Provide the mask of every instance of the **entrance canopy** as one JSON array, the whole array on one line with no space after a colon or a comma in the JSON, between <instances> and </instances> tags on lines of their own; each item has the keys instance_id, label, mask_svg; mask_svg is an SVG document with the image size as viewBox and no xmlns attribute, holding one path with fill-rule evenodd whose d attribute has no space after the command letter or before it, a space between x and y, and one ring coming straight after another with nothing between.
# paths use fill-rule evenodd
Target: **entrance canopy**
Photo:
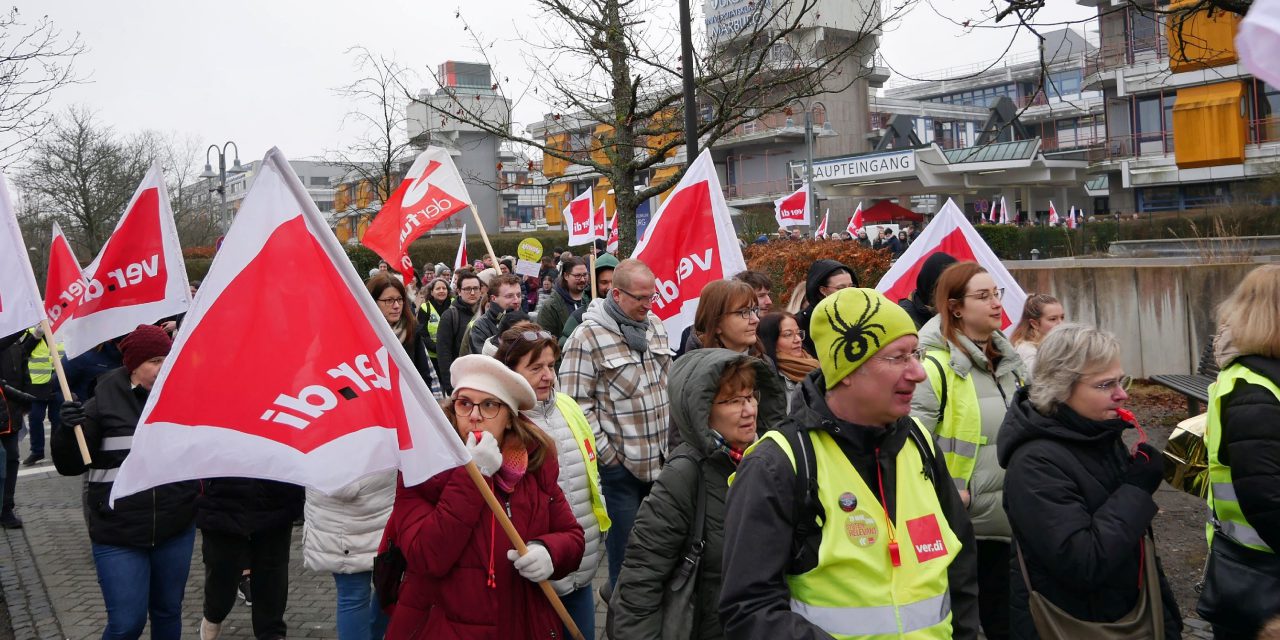
<instances>
[{"instance_id":1,"label":"entrance canopy","mask_svg":"<svg viewBox=\"0 0 1280 640\"><path fill-rule=\"evenodd\" d=\"M888 223L898 220L908 220L912 222L923 222L924 216L911 210L898 205L888 200L883 200L863 211L863 221L867 224L879 224Z\"/></svg>"}]
</instances>

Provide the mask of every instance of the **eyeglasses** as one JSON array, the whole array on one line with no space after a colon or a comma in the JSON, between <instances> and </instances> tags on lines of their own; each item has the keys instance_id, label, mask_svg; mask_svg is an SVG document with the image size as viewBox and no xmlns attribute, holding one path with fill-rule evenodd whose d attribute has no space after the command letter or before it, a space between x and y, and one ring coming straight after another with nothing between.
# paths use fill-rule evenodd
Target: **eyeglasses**
<instances>
[{"instance_id":1,"label":"eyeglasses","mask_svg":"<svg viewBox=\"0 0 1280 640\"><path fill-rule=\"evenodd\" d=\"M403 297L397 297L395 298L377 299L377 302L381 305L392 307L397 306L403 305L405 301Z\"/></svg>"},{"instance_id":2,"label":"eyeglasses","mask_svg":"<svg viewBox=\"0 0 1280 640\"><path fill-rule=\"evenodd\" d=\"M735 315L744 320L749 320L751 316L760 317L760 307L748 307L729 312L724 315Z\"/></svg>"},{"instance_id":3,"label":"eyeglasses","mask_svg":"<svg viewBox=\"0 0 1280 640\"><path fill-rule=\"evenodd\" d=\"M1133 377L1129 375L1124 375L1119 378L1108 380L1096 385L1091 385L1093 388L1106 393L1112 393L1118 386L1121 390L1128 391L1133 381Z\"/></svg>"},{"instance_id":4,"label":"eyeglasses","mask_svg":"<svg viewBox=\"0 0 1280 640\"><path fill-rule=\"evenodd\" d=\"M996 289L985 290L966 294L962 297L969 298L974 298L981 302L989 302L993 296L995 300L1001 300L1005 292L1005 288L994 288Z\"/></svg>"},{"instance_id":5,"label":"eyeglasses","mask_svg":"<svg viewBox=\"0 0 1280 640\"><path fill-rule=\"evenodd\" d=\"M750 395L738 396L714 402L713 404L720 406L727 406L737 411L741 412L749 404L754 407L759 404L761 398L761 394L758 390L752 392Z\"/></svg>"},{"instance_id":6,"label":"eyeglasses","mask_svg":"<svg viewBox=\"0 0 1280 640\"><path fill-rule=\"evenodd\" d=\"M656 303L659 299L659 294L655 292L655 293L649 296L638 295L617 287L613 288L625 294L638 302L646 302Z\"/></svg>"},{"instance_id":7,"label":"eyeglasses","mask_svg":"<svg viewBox=\"0 0 1280 640\"><path fill-rule=\"evenodd\" d=\"M925 348L920 348L905 354L897 356L872 356L875 358L890 364L890 365L899 367L907 365L911 361L919 362L925 357Z\"/></svg>"},{"instance_id":8,"label":"eyeglasses","mask_svg":"<svg viewBox=\"0 0 1280 640\"><path fill-rule=\"evenodd\" d=\"M784 339L789 339L798 338L802 340L806 337L806 332L803 330L795 330L793 331L785 331L781 332L780 337Z\"/></svg>"},{"instance_id":9,"label":"eyeglasses","mask_svg":"<svg viewBox=\"0 0 1280 640\"><path fill-rule=\"evenodd\" d=\"M476 286L472 286L468 287L463 287L459 290L465 293L475 293L480 291L482 287Z\"/></svg>"},{"instance_id":10,"label":"eyeglasses","mask_svg":"<svg viewBox=\"0 0 1280 640\"><path fill-rule=\"evenodd\" d=\"M532 342L542 339L553 339L552 334L546 331L524 331L519 334L522 339Z\"/></svg>"},{"instance_id":11,"label":"eyeglasses","mask_svg":"<svg viewBox=\"0 0 1280 640\"><path fill-rule=\"evenodd\" d=\"M586 279L588 276L588 274L584 272L585 273L571 273L567 274L567 277L578 279Z\"/></svg>"},{"instance_id":12,"label":"eyeglasses","mask_svg":"<svg viewBox=\"0 0 1280 640\"><path fill-rule=\"evenodd\" d=\"M461 417L467 417L473 415L474 411L478 408L482 418L487 419L492 419L496 417L506 405L498 401L486 399L478 403L476 403L466 398L457 398L453 400L453 407L456 414Z\"/></svg>"}]
</instances>

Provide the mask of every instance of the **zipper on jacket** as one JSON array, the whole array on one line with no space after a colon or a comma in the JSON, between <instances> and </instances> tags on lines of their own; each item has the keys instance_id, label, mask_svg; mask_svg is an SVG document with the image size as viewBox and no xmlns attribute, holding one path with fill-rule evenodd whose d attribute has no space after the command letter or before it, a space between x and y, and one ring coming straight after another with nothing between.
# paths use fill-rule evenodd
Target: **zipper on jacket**
<instances>
[{"instance_id":1,"label":"zipper on jacket","mask_svg":"<svg viewBox=\"0 0 1280 640\"><path fill-rule=\"evenodd\" d=\"M512 512L509 498L507 498L504 503L505 512L509 519L512 517Z\"/></svg>"},{"instance_id":2,"label":"zipper on jacket","mask_svg":"<svg viewBox=\"0 0 1280 640\"><path fill-rule=\"evenodd\" d=\"M151 490L152 503L153 501L152 510L152 516L153 520L151 534L151 547L156 547L157 513L156 488Z\"/></svg>"}]
</instances>

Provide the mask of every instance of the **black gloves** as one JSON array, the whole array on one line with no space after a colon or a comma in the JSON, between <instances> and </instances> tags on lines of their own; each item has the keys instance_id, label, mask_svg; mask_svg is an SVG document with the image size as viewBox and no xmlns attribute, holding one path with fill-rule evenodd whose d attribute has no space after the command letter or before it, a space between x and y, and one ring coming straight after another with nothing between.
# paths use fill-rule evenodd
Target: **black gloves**
<instances>
[{"instance_id":1,"label":"black gloves","mask_svg":"<svg viewBox=\"0 0 1280 640\"><path fill-rule=\"evenodd\" d=\"M1149 493L1154 493L1159 486L1163 478L1163 468L1164 460L1163 455L1155 448L1146 442L1138 445L1137 450L1125 473L1124 483L1135 485Z\"/></svg>"},{"instance_id":2,"label":"black gloves","mask_svg":"<svg viewBox=\"0 0 1280 640\"><path fill-rule=\"evenodd\" d=\"M70 426L81 425L85 420L85 414L83 404L77 401L69 401L63 403L60 413L61 420L63 425Z\"/></svg>"}]
</instances>

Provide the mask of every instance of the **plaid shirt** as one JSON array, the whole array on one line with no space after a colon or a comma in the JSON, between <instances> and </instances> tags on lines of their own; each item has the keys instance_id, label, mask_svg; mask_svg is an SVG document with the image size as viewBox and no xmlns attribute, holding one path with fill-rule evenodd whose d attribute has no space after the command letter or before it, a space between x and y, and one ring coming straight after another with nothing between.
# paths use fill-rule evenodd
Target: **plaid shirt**
<instances>
[{"instance_id":1,"label":"plaid shirt","mask_svg":"<svg viewBox=\"0 0 1280 640\"><path fill-rule=\"evenodd\" d=\"M560 390L576 399L594 430L600 465L620 463L641 481L652 482L660 472L669 423L669 402L667 376L673 357L665 327L655 315L649 313L648 352L635 352L627 345L616 322L608 316L601 303L595 303L584 313L583 322L566 341L559 376Z\"/></svg>"}]
</instances>

